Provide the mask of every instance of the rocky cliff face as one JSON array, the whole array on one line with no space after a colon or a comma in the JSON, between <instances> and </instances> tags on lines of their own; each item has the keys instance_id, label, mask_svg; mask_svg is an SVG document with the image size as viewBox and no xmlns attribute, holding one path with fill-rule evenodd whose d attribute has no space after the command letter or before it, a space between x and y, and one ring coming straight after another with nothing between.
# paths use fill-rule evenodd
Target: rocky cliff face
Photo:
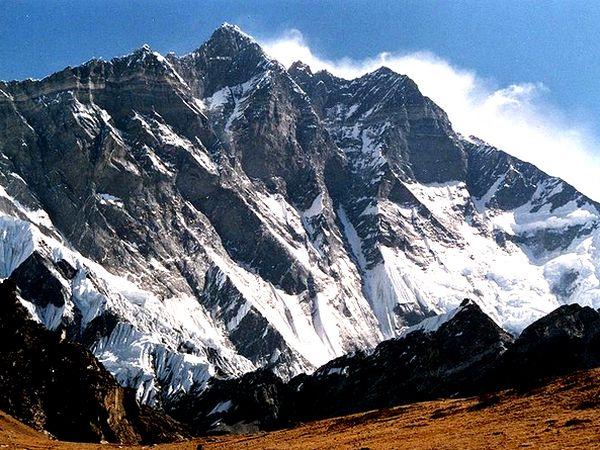
<instances>
[{"instance_id":1,"label":"rocky cliff face","mask_svg":"<svg viewBox=\"0 0 600 450\"><path fill-rule=\"evenodd\" d=\"M326 128L346 157L350 174L350 186L339 198L338 214L362 277L365 295L369 299L385 337L394 337L404 326L457 305L459 292L478 300L486 312L507 329L517 332L534 320L541 311L548 312L560 304L575 301L593 306L598 304L597 251L598 205L559 179L550 177L531 165L518 160L473 137L465 138L454 132L444 112L420 92L412 80L384 68L351 81L337 78L326 72L313 73L303 63L294 63L289 72L311 99Z\"/></svg>"},{"instance_id":2,"label":"rocky cliff face","mask_svg":"<svg viewBox=\"0 0 600 450\"><path fill-rule=\"evenodd\" d=\"M122 385L135 388L141 400L156 405L176 394L204 388L209 379L234 377L259 368L270 368L286 379L349 352L372 349L383 339L398 336L427 317L449 312L467 296L476 299L486 314L507 330L517 331L563 303L599 306L599 206L561 181L474 138L457 135L443 111L421 93L413 81L384 68L355 80L343 80L298 63L288 70L268 58L257 43L234 26L224 25L202 46L188 55L163 57L146 46L112 61L93 60L38 80L0 83L0 278L12 277L22 290L24 304L48 329L64 328L68 338L86 345Z\"/></svg>"},{"instance_id":3,"label":"rocky cliff face","mask_svg":"<svg viewBox=\"0 0 600 450\"><path fill-rule=\"evenodd\" d=\"M0 348L2 356L0 363L0 408L37 429L48 431L59 439L80 442L97 442L104 441L128 444L171 441L185 438L188 434L181 425L159 412L138 404L133 390L120 387L115 380L88 350L79 345L63 341L59 335L34 322L18 299L14 282L5 279L0 286Z\"/></svg>"}]
</instances>

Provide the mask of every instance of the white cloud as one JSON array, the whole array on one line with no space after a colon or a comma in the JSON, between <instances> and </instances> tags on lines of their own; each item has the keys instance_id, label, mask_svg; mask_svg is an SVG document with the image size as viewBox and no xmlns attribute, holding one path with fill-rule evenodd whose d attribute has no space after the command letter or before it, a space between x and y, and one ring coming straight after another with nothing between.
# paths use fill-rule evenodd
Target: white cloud
<instances>
[{"instance_id":1,"label":"white cloud","mask_svg":"<svg viewBox=\"0 0 600 450\"><path fill-rule=\"evenodd\" d=\"M261 44L267 53L287 67L298 59L309 65L313 71L324 69L342 78L351 79L372 71L383 65L399 73L407 75L415 81L423 93L431 98L446 111L456 130L466 135L474 135L511 154L536 165L546 172L564 179L592 198L600 201L600 141L583 126L571 123L562 116L560 111L544 100L548 90L542 83L521 83L499 88L471 71L455 67L445 60L428 52L419 52L404 54L381 53L373 57L362 60L354 60L347 58L332 60L320 57L313 52L299 31L293 30L276 39L262 41Z\"/></svg>"}]
</instances>

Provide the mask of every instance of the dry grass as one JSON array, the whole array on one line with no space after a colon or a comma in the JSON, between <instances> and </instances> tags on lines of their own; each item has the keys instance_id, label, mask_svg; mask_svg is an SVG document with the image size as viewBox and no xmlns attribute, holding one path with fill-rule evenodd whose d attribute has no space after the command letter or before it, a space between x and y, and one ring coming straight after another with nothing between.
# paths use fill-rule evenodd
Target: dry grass
<instances>
[{"instance_id":1,"label":"dry grass","mask_svg":"<svg viewBox=\"0 0 600 450\"><path fill-rule=\"evenodd\" d=\"M511 449L516 448L547 449L600 449L600 368L559 379L544 387L525 393L507 392L476 398L426 402L309 423L295 428L269 433L208 438L168 445L151 447L158 449L337 449ZM119 446L73 444L53 441L3 414L0 418L0 447L8 448L51 449L105 449Z\"/></svg>"}]
</instances>

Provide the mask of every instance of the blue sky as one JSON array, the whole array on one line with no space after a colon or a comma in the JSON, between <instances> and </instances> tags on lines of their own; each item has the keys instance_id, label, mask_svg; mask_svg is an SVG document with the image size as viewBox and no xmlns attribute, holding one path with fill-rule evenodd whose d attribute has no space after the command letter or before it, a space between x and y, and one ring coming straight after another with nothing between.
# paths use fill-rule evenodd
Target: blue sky
<instances>
[{"instance_id":1,"label":"blue sky","mask_svg":"<svg viewBox=\"0 0 600 450\"><path fill-rule=\"evenodd\" d=\"M558 128L565 133L552 141L577 134L578 149L564 151L567 158L580 151L582 160L596 157L600 171L600 132L600 2L567 0L557 1L352 1L259 1L255 2L177 1L0 1L0 79L38 78L69 65L76 65L95 56L107 58L126 53L146 42L159 52L187 53L197 47L223 22L236 23L261 42L272 44L291 36L316 57L337 68L350 61L357 67L373 61L382 52L389 52L395 57L427 53L429 60L439 60L459 74L471 74L479 94L488 101L500 92L512 102L515 94L527 110L519 119L541 121L546 128ZM560 151L555 149L554 162L546 167L543 163L545 143L541 142L535 157L528 158L525 151L515 153L575 183L577 165L567 177L558 165ZM452 98L436 98L434 91L426 93L448 109ZM460 112L450 114L454 122L466 121L470 116L459 117ZM409 72L415 67L399 64L398 68ZM509 92L513 85L521 90ZM488 121L488 130L496 125Z\"/></svg>"}]
</instances>

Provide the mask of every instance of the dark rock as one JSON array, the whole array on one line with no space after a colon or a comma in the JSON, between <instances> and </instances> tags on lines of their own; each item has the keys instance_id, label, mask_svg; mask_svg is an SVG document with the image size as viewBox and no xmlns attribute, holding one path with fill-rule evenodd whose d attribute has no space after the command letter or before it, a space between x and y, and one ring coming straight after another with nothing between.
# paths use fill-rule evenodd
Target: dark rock
<instances>
[{"instance_id":1,"label":"dark rock","mask_svg":"<svg viewBox=\"0 0 600 450\"><path fill-rule=\"evenodd\" d=\"M0 408L18 419L39 430L45 430L62 440L81 442L97 442L104 441L127 444L166 442L182 439L188 435L182 426L162 413L138 404L133 390L122 388L89 351L77 344L63 342L60 338L29 318L28 313L16 298L16 287L13 280L5 280L0 286L0 384Z\"/></svg>"},{"instance_id":2,"label":"dark rock","mask_svg":"<svg viewBox=\"0 0 600 450\"><path fill-rule=\"evenodd\" d=\"M548 377L566 374L576 370L588 369L600 366L600 313L592 308L575 304L561 306L525 329L503 357L496 375L497 382L510 385L535 385L541 380Z\"/></svg>"},{"instance_id":3,"label":"dark rock","mask_svg":"<svg viewBox=\"0 0 600 450\"><path fill-rule=\"evenodd\" d=\"M70 295L66 290L59 280L52 272L56 269L37 252L33 252L25 261L14 270L10 277L19 287L22 298L31 302L35 305L43 308L51 304L57 307L63 307Z\"/></svg>"},{"instance_id":4,"label":"dark rock","mask_svg":"<svg viewBox=\"0 0 600 450\"><path fill-rule=\"evenodd\" d=\"M57 269L65 278L70 279L74 278L77 272L77 270L69 264L70 263L63 259L59 259L55 264L55 266Z\"/></svg>"},{"instance_id":5,"label":"dark rock","mask_svg":"<svg viewBox=\"0 0 600 450\"><path fill-rule=\"evenodd\" d=\"M172 414L188 423L198 432L230 430L240 430L239 426L253 424L253 429L270 429L289 425L298 422L340 415L451 395L466 395L477 392L488 370L512 341L510 335L503 331L472 302L464 302L453 318L432 333L416 331L404 337L383 342L370 354L358 353L333 360L320 368L313 375L300 375L286 384L270 372L263 370L246 375L236 380L213 380L205 392L188 395L172 405ZM191 421L185 420L191 413L195 412ZM226 401L229 408L221 408Z\"/></svg>"},{"instance_id":6,"label":"dark rock","mask_svg":"<svg viewBox=\"0 0 600 450\"><path fill-rule=\"evenodd\" d=\"M345 357L332 361L321 368L311 377L292 380L298 399L297 412L302 420L368 410L416 401L460 394L465 395L475 392L489 367L505 350L513 339L500 328L473 303L462 304L456 315L433 333L415 331L402 338L382 342L373 353L365 357Z\"/></svg>"},{"instance_id":7,"label":"dark rock","mask_svg":"<svg viewBox=\"0 0 600 450\"><path fill-rule=\"evenodd\" d=\"M231 379L225 380L213 379L205 392L185 396L172 402L170 410L174 417L189 424L191 428L201 433L209 431L213 433L240 432L251 432L263 429L275 429L286 424L290 416L290 411L286 411L289 401L288 388L281 379L268 370L260 370L246 374L238 379Z\"/></svg>"},{"instance_id":8,"label":"dark rock","mask_svg":"<svg viewBox=\"0 0 600 450\"><path fill-rule=\"evenodd\" d=\"M330 361L311 375L303 374L286 383L268 371L262 370L248 374L236 380L213 380L204 392L182 397L172 406L174 414L191 425L198 432L251 431L279 428L302 422L437 398L479 395L479 401L472 409L483 409L498 403L498 397L492 392L509 387L523 388L537 385L549 377L600 366L600 314L591 308L574 305L563 306L529 326L516 341L498 326L472 301L465 300L453 316L433 332L414 331L401 338L384 341L370 354L359 352Z\"/></svg>"}]
</instances>

